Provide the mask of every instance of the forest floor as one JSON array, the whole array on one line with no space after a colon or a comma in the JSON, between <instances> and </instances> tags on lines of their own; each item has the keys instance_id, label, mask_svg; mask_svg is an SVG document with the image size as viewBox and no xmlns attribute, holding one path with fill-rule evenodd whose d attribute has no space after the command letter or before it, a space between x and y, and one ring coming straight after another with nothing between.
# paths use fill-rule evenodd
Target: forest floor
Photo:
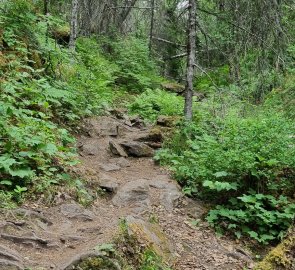
<instances>
[{"instance_id":1,"label":"forest floor","mask_svg":"<svg viewBox=\"0 0 295 270\"><path fill-rule=\"evenodd\" d=\"M170 258L171 268L187 270L193 269L220 270L250 269L254 266L252 259L238 243L225 237L218 237L206 222L201 221L207 209L199 202L191 200L183 196L178 185L171 177L167 170L155 164L152 158L154 148L159 148L162 139L160 134L156 132L154 127L144 127L138 119L131 120L121 115L119 117L111 116L103 116L88 120L84 123L82 134L78 138L81 164L76 168L76 172L87 179L90 190L105 189L107 194L98 198L87 208L82 207L68 195L62 192L56 195L54 207L42 206L36 203L28 203L18 209L8 210L1 210L0 223L0 269L56 269L60 270L66 269L81 255L99 245L112 242L118 232L120 220L125 218L147 223L155 223L161 230L166 239L157 244L163 249L164 242L171 254ZM193 224L193 220L198 220L198 224ZM117 151L121 156L113 155Z\"/></svg>"}]
</instances>

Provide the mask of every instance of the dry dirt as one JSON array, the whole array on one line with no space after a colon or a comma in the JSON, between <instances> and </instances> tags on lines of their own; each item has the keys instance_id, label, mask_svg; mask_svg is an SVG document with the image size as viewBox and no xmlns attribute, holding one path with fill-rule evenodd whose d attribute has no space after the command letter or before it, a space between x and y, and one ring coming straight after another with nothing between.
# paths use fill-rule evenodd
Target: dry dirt
<instances>
[{"instance_id":1,"label":"dry dirt","mask_svg":"<svg viewBox=\"0 0 295 270\"><path fill-rule=\"evenodd\" d=\"M157 222L165 233L172 246L174 258L172 268L184 270L195 269L223 270L246 269L251 268L252 260L243 250L241 246L226 238L218 238L205 222L201 221L197 226L193 226L191 221L202 218L206 210L201 203L183 197L178 186L166 170L155 164L151 157L118 157L111 153L109 147L110 141L118 144L124 142L137 144L140 139L145 137L146 143L140 142L139 147L150 143L148 136L150 128L142 128L140 122L134 122L135 128L129 120L119 119L112 117L100 117L87 121L83 129L83 134L78 139L81 163L75 170L87 177L93 190L97 189L101 186L108 190L110 195L97 198L87 210L79 205L68 196L60 196L57 204L52 207L45 207L30 205L20 209L10 210L1 210L0 225L0 269L55 269L62 270L78 255L86 252L101 244L111 242L117 232L120 219L129 215L147 221L152 220ZM133 154L144 150L143 155L149 155L150 148L143 150L133 148ZM158 146L159 142L153 144Z\"/></svg>"}]
</instances>

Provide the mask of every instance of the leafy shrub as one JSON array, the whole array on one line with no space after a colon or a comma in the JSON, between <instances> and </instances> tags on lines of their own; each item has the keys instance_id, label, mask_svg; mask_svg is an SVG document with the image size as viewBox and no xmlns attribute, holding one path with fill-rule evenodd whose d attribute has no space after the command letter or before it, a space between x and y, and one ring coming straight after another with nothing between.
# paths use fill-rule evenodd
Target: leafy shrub
<instances>
[{"instance_id":1,"label":"leafy shrub","mask_svg":"<svg viewBox=\"0 0 295 270\"><path fill-rule=\"evenodd\" d=\"M256 229L258 235L252 233L250 236L262 242L276 238L287 228L295 214L294 204L281 203L283 199L279 199L279 195L283 194L291 198L295 189L294 177L295 173L295 160L294 127L293 122L279 114L264 112L252 117L243 118L230 114L224 119L219 118L209 121L205 121L201 124L182 128L168 144L165 149L159 153L157 158L170 165L180 183L184 186L187 193L192 195L197 194L203 198L221 204L226 203L229 199L234 198L236 203L218 207L209 216L211 222L216 224L226 221L236 220L236 227L241 226L247 230ZM246 204L246 195L249 191L259 198L254 206ZM269 204L276 201L280 206L280 210ZM254 211L260 218L250 218ZM273 226L277 222L280 229L274 230ZM272 218L270 214L275 215L276 219ZM268 233L268 238L263 235ZM243 216L238 217L239 213Z\"/></svg>"},{"instance_id":2,"label":"leafy shrub","mask_svg":"<svg viewBox=\"0 0 295 270\"><path fill-rule=\"evenodd\" d=\"M118 41L112 44L113 48L112 56L112 60L118 65L119 69L116 73L117 78L116 83L124 87L129 91L140 93L149 88L154 88L158 86L161 80L157 73L157 68L155 64L150 60L148 52L148 48L146 42L139 39L133 37L129 37Z\"/></svg>"},{"instance_id":3,"label":"leafy shrub","mask_svg":"<svg viewBox=\"0 0 295 270\"><path fill-rule=\"evenodd\" d=\"M135 98L135 100L129 105L128 110L129 108L129 113L133 114L137 114L141 116L141 117L150 121L155 121L159 115L166 115L170 116L177 115L182 115L183 111L184 104L184 100L183 98L172 93L167 92L159 89L153 90L149 89L144 92Z\"/></svg>"},{"instance_id":4,"label":"leafy shrub","mask_svg":"<svg viewBox=\"0 0 295 270\"><path fill-rule=\"evenodd\" d=\"M76 123L80 117L98 112L103 103L111 101L113 94L109 87L114 81L113 71L114 67L97 51L98 45L92 40L82 40L78 42L77 53L74 66L70 68L70 62L73 56L64 48L55 46L55 42L50 38L46 38L47 25L40 16L38 19L29 1L15 0L8 3L1 3L4 12L0 15L0 24L4 31L0 33L1 54L0 115L0 184L1 198L9 207L9 200L14 199L19 202L26 191L43 191L53 184L58 184L62 181L68 180L65 173L66 167L76 163L75 149L71 146L76 142L66 129L60 127Z\"/></svg>"},{"instance_id":5,"label":"leafy shrub","mask_svg":"<svg viewBox=\"0 0 295 270\"><path fill-rule=\"evenodd\" d=\"M219 205L209 212L207 219L209 223L216 227L219 232L230 229L235 230L235 235L239 238L243 235L249 236L261 243L266 244L273 240L278 239L276 238L282 239L288 229L292 225L295 215L295 204L290 202L287 197L279 196L278 199L270 195L252 193L248 195L243 195L240 197L230 199L229 204L226 206Z\"/></svg>"}]
</instances>

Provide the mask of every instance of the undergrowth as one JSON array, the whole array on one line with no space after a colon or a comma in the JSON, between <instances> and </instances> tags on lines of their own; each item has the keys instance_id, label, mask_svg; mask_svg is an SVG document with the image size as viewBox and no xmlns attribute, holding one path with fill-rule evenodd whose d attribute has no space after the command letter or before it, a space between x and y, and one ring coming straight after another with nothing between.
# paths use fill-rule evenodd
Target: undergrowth
<instances>
[{"instance_id":1,"label":"undergrowth","mask_svg":"<svg viewBox=\"0 0 295 270\"><path fill-rule=\"evenodd\" d=\"M247 236L265 244L282 238L287 229L292 225L295 215L295 205L293 195L295 188L294 178L295 174L295 158L294 125L292 120L280 113L271 112L267 109L256 109L255 113L250 113L243 116L235 110L222 117L211 117L207 114L202 121L180 127L164 148L158 153L157 157L162 163L170 166L174 173L175 177L181 184L186 194L190 196L196 196L211 203L213 208L208 214L207 221L221 233L233 231L237 237Z\"/></svg>"},{"instance_id":2,"label":"undergrowth","mask_svg":"<svg viewBox=\"0 0 295 270\"><path fill-rule=\"evenodd\" d=\"M71 167L77 163L75 140L72 134L79 132L79 122L82 118L103 113L112 106L113 101L127 94L126 90L136 92L142 91L147 87L154 87L154 80L160 80L158 76L154 65L148 56L145 43L134 38L129 38L110 42L116 60L96 38L81 38L77 40L76 53L71 53L68 49L66 39L69 31L68 24L63 20L52 15L45 16L40 13L42 9L31 1L19 0L1 2L0 27L0 156L0 188L1 194L0 207L9 207L13 205L11 199L20 203L25 194L31 194L34 198L38 194L47 193L50 187L66 184L75 181L75 176L71 177ZM80 194L83 201L86 195Z\"/></svg>"}]
</instances>

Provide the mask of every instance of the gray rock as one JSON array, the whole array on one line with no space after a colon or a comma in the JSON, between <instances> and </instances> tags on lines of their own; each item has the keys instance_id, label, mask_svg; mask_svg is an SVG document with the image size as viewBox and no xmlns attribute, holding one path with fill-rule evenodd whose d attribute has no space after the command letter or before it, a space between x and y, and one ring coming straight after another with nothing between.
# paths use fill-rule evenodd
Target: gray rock
<instances>
[{"instance_id":1,"label":"gray rock","mask_svg":"<svg viewBox=\"0 0 295 270\"><path fill-rule=\"evenodd\" d=\"M87 134L88 134L92 137L101 136L114 136L114 137L118 136L118 128L119 128L118 124L115 120L110 117L105 116L101 116L101 117L89 119L85 121L84 128Z\"/></svg>"},{"instance_id":2,"label":"gray rock","mask_svg":"<svg viewBox=\"0 0 295 270\"><path fill-rule=\"evenodd\" d=\"M112 201L114 205L119 206L126 206L130 205L131 206L144 207L148 205L149 203L149 186L147 180L141 179L140 180L128 182L120 188L119 189L117 193L114 197Z\"/></svg>"},{"instance_id":3,"label":"gray rock","mask_svg":"<svg viewBox=\"0 0 295 270\"><path fill-rule=\"evenodd\" d=\"M110 141L109 143L109 147L112 154L123 157L128 157L128 155L122 147L117 143L113 141Z\"/></svg>"},{"instance_id":4,"label":"gray rock","mask_svg":"<svg viewBox=\"0 0 295 270\"><path fill-rule=\"evenodd\" d=\"M83 221L89 221L93 220L94 216L92 212L88 210L85 209L79 205L75 204L64 204L60 206L60 210L62 214L68 218L73 219L79 219Z\"/></svg>"},{"instance_id":5,"label":"gray rock","mask_svg":"<svg viewBox=\"0 0 295 270\"><path fill-rule=\"evenodd\" d=\"M95 156L99 155L101 152L101 150L98 145L94 144L85 144L81 147L82 149L82 151L84 155Z\"/></svg>"},{"instance_id":6,"label":"gray rock","mask_svg":"<svg viewBox=\"0 0 295 270\"><path fill-rule=\"evenodd\" d=\"M101 163L100 168L107 172L117 171L121 169L121 167L115 164L109 163L111 164L102 164Z\"/></svg>"},{"instance_id":7,"label":"gray rock","mask_svg":"<svg viewBox=\"0 0 295 270\"><path fill-rule=\"evenodd\" d=\"M149 185L154 188L161 189L161 193L160 198L161 203L165 208L167 210L172 210L183 196L182 192L181 192L180 188L176 182L171 180L158 180L151 182Z\"/></svg>"},{"instance_id":8,"label":"gray rock","mask_svg":"<svg viewBox=\"0 0 295 270\"><path fill-rule=\"evenodd\" d=\"M131 141L132 142L124 142L119 144L122 146L129 156L142 157L152 157L154 154L154 150L150 147L144 143Z\"/></svg>"},{"instance_id":9,"label":"gray rock","mask_svg":"<svg viewBox=\"0 0 295 270\"><path fill-rule=\"evenodd\" d=\"M99 186L107 191L112 192L116 192L119 186L116 179L110 176L105 175L101 175L99 181L100 181Z\"/></svg>"},{"instance_id":10,"label":"gray rock","mask_svg":"<svg viewBox=\"0 0 295 270\"><path fill-rule=\"evenodd\" d=\"M110 162L115 164L121 167L122 168L130 167L131 165L131 163L125 158L121 157L119 158L113 158L109 160Z\"/></svg>"},{"instance_id":11,"label":"gray rock","mask_svg":"<svg viewBox=\"0 0 295 270\"><path fill-rule=\"evenodd\" d=\"M137 141L145 142L158 143L162 142L164 138L162 133L161 130L162 129L157 129L155 128L147 132L140 133L135 139Z\"/></svg>"}]
</instances>

